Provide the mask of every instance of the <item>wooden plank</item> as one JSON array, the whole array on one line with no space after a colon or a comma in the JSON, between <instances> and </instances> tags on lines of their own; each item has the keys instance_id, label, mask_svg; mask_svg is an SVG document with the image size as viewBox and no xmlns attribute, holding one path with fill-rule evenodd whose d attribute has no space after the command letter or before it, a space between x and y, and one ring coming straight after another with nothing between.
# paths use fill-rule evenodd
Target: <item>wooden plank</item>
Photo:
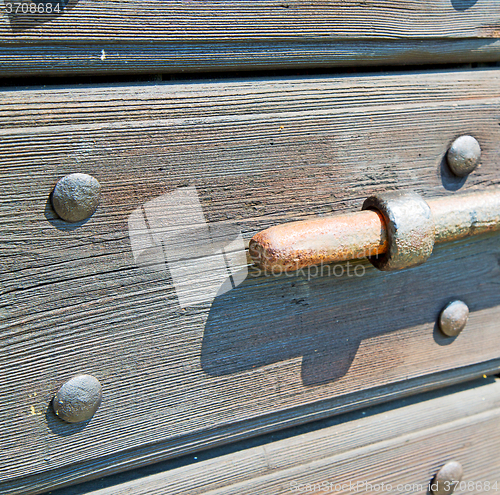
<instances>
[{"instance_id":1,"label":"wooden plank","mask_svg":"<svg viewBox=\"0 0 500 495\"><path fill-rule=\"evenodd\" d=\"M381 274L365 262L356 262L365 276L345 275L306 273L293 277L264 277L253 271L242 285L212 301L181 309L168 273L148 270L135 264L128 232L128 215L155 197L194 184L209 223L237 226L247 241L257 230L282 222L338 210L359 210L362 199L377 190L412 187L426 196L453 195L456 190L481 189L499 183L500 127L500 70L354 77L267 79L244 81L39 89L1 92L0 184L1 328L2 333L1 394L5 399L0 417L3 424L0 460L3 493L37 493L59 485L122 470L288 426L498 370L500 365L498 235L441 246L424 266L399 273ZM88 222L70 227L54 217L47 200L52 187L63 174L76 171L94 174L103 186L100 209ZM95 374L104 384L104 404L86 427L62 424L51 412L49 402L60 384L77 371ZM452 180L441 165L448 146L461 133L475 134L483 149L482 166L466 180ZM434 325L441 308L453 297L465 300L472 311L468 327L453 343L441 338Z\"/></svg>"},{"instance_id":2,"label":"wooden plank","mask_svg":"<svg viewBox=\"0 0 500 495\"><path fill-rule=\"evenodd\" d=\"M20 42L0 45L0 78L19 76L68 76L81 74L98 75L141 74L164 74L233 71L311 69L341 67L367 67L381 65L403 66L408 65L481 63L499 62L500 57L500 41L496 39L463 39L452 40L440 39L432 40L348 41L342 40L332 41L328 38L314 41L268 42L264 41L252 42L161 43L135 44L125 43L111 44L107 41L96 44L69 43L65 45L51 44L27 44Z\"/></svg>"},{"instance_id":3,"label":"wooden plank","mask_svg":"<svg viewBox=\"0 0 500 495\"><path fill-rule=\"evenodd\" d=\"M410 404L395 402L392 409L376 407L362 413L344 415L332 426L187 465L100 489L90 489L83 491L84 487L75 487L77 492L92 495L157 495L234 494L345 493L370 493L369 485L392 484L394 489L377 490L385 493L397 493L426 494L425 488L439 468L449 460L460 461L464 470L463 483L473 483L473 489L458 490L454 493L485 493L484 482L491 482L491 491L495 491L494 484L500 485L500 462L496 454L500 445L500 383L497 381L473 388ZM397 490L398 484L407 485L406 490ZM355 487L349 490L349 481Z\"/></svg>"},{"instance_id":4,"label":"wooden plank","mask_svg":"<svg viewBox=\"0 0 500 495\"><path fill-rule=\"evenodd\" d=\"M500 51L500 2L496 0L478 2L473 0L434 0L430 2L388 0L374 3L351 0L282 0L195 2L190 1L124 0L119 2L96 0L71 0L60 13L21 13L22 8L8 2L1 6L3 15L0 21L0 76L55 74L200 71L309 67L326 67L334 65L352 65L486 62L498 60Z\"/></svg>"}]
</instances>

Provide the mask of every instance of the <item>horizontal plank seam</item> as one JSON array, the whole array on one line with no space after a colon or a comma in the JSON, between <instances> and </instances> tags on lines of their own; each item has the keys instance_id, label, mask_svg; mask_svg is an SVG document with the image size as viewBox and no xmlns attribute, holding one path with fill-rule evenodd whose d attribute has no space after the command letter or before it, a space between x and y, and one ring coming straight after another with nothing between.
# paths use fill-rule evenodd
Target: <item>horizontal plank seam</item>
<instances>
[{"instance_id":1,"label":"horizontal plank seam","mask_svg":"<svg viewBox=\"0 0 500 495\"><path fill-rule=\"evenodd\" d=\"M316 469L337 463L355 457L359 459L374 452L388 451L407 443L420 441L426 437L431 438L452 430L454 438L459 435L459 430L467 428L473 423L476 425L494 420L500 418L500 408L457 420L452 422L427 429L424 429L387 440L378 442L335 455L310 462L306 464L300 464L284 469L275 468L272 473L266 475L250 478L253 480L274 480L282 478L293 478L293 474L302 471L309 471L314 472ZM224 488L233 487L244 486L248 480L233 484L224 485ZM206 495L213 495L219 492L220 487L203 494ZM289 477L284 473L290 473Z\"/></svg>"}]
</instances>

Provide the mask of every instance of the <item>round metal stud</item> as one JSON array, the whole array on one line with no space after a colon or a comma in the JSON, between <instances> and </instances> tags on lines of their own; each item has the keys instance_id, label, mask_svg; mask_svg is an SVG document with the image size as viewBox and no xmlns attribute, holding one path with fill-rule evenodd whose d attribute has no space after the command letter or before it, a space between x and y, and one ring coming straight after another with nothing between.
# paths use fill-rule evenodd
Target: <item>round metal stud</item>
<instances>
[{"instance_id":1,"label":"round metal stud","mask_svg":"<svg viewBox=\"0 0 500 495\"><path fill-rule=\"evenodd\" d=\"M462 480L463 472L461 464L455 461L447 462L438 472L431 483L431 492L435 495L450 495L454 490L457 484Z\"/></svg>"},{"instance_id":2,"label":"round metal stud","mask_svg":"<svg viewBox=\"0 0 500 495\"><path fill-rule=\"evenodd\" d=\"M376 268L385 271L399 270L419 265L426 261L431 254L434 246L435 232L431 211L428 205L421 196L413 192L392 191L372 196L366 199L363 205L362 210L373 209L377 210L383 215L386 225L389 245L387 253L381 256L368 258Z\"/></svg>"},{"instance_id":3,"label":"round metal stud","mask_svg":"<svg viewBox=\"0 0 500 495\"><path fill-rule=\"evenodd\" d=\"M58 181L52 194L52 204L55 211L59 217L68 222L75 223L87 219L94 213L98 206L100 195L100 184L95 178L86 174L74 173L64 177Z\"/></svg>"},{"instance_id":4,"label":"round metal stud","mask_svg":"<svg viewBox=\"0 0 500 495\"><path fill-rule=\"evenodd\" d=\"M439 318L439 326L441 330L446 336L453 337L457 336L465 327L467 323L469 314L469 308L465 303L457 299L456 301L450 302L442 311Z\"/></svg>"},{"instance_id":5,"label":"round metal stud","mask_svg":"<svg viewBox=\"0 0 500 495\"><path fill-rule=\"evenodd\" d=\"M447 153L447 163L453 174L459 177L464 177L476 169L481 156L481 149L477 140L473 136L465 135L455 139Z\"/></svg>"},{"instance_id":6,"label":"round metal stud","mask_svg":"<svg viewBox=\"0 0 500 495\"><path fill-rule=\"evenodd\" d=\"M63 420L70 423L75 423L89 420L97 410L102 400L102 387L98 380L94 377L90 375L85 375L81 374L74 377L62 385L52 401L54 412Z\"/></svg>"}]
</instances>

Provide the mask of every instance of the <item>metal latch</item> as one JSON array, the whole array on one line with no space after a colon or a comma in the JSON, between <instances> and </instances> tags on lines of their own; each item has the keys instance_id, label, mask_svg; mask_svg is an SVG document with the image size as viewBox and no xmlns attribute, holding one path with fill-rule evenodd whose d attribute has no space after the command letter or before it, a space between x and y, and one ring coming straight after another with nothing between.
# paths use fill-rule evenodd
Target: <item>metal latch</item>
<instances>
[{"instance_id":1,"label":"metal latch","mask_svg":"<svg viewBox=\"0 0 500 495\"><path fill-rule=\"evenodd\" d=\"M297 270L304 267L367 257L380 270L397 270L419 265L427 260L432 252L434 244L452 241L487 232L500 230L500 187L486 190L424 200L418 193L407 191L392 191L372 196L366 199L363 205L363 211L313 219L274 226L255 235L250 241L249 252L254 262L264 270L285 272Z\"/></svg>"}]
</instances>

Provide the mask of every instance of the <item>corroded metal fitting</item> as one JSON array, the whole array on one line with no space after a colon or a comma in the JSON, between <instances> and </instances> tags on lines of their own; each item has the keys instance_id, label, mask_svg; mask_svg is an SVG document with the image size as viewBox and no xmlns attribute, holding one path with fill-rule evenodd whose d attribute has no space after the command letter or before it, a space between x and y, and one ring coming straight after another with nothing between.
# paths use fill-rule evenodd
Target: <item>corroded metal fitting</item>
<instances>
[{"instance_id":1,"label":"corroded metal fitting","mask_svg":"<svg viewBox=\"0 0 500 495\"><path fill-rule=\"evenodd\" d=\"M439 318L439 326L441 330L446 336L455 337L464 329L467 323L469 314L469 308L463 301L455 300L448 304L442 311Z\"/></svg>"},{"instance_id":2,"label":"corroded metal fitting","mask_svg":"<svg viewBox=\"0 0 500 495\"><path fill-rule=\"evenodd\" d=\"M99 202L101 186L99 182L94 177L87 174L78 173L74 173L61 178L57 183L52 194L52 205L55 211L60 218L67 222L73 223L85 220L91 216L97 209Z\"/></svg>"},{"instance_id":3,"label":"corroded metal fitting","mask_svg":"<svg viewBox=\"0 0 500 495\"><path fill-rule=\"evenodd\" d=\"M461 464L455 461L452 461L445 464L438 472L432 481L430 490L433 495L451 495L458 484L462 480L463 474L463 470Z\"/></svg>"},{"instance_id":4,"label":"corroded metal fitting","mask_svg":"<svg viewBox=\"0 0 500 495\"><path fill-rule=\"evenodd\" d=\"M388 248L385 254L369 257L370 262L378 269L385 271L399 270L419 265L425 262L432 253L435 239L435 228L430 207L419 194L412 192L391 191L369 197L365 201L362 210L374 209L380 212L384 218L386 226L388 242Z\"/></svg>"},{"instance_id":5,"label":"corroded metal fitting","mask_svg":"<svg viewBox=\"0 0 500 495\"><path fill-rule=\"evenodd\" d=\"M481 149L477 140L473 136L465 135L455 139L447 153L447 163L453 174L459 177L464 177L469 174L477 168L481 155Z\"/></svg>"},{"instance_id":6,"label":"corroded metal fitting","mask_svg":"<svg viewBox=\"0 0 500 495\"><path fill-rule=\"evenodd\" d=\"M102 398L102 387L98 380L91 375L77 375L64 383L53 399L52 404L55 414L65 421L71 423L83 422L89 420L94 414L100 406Z\"/></svg>"},{"instance_id":7,"label":"corroded metal fitting","mask_svg":"<svg viewBox=\"0 0 500 495\"><path fill-rule=\"evenodd\" d=\"M500 186L481 191L471 191L467 193L428 199L426 203L418 194L408 192L382 194L366 201L364 211L315 218L273 226L254 235L249 244L249 254L258 266L273 273L298 270L308 266L379 256L375 261L377 267L386 270L410 267L421 263L431 254L433 244L453 241L485 233L500 231ZM392 250L387 256L381 258L384 253L388 253L390 246Z\"/></svg>"}]
</instances>

